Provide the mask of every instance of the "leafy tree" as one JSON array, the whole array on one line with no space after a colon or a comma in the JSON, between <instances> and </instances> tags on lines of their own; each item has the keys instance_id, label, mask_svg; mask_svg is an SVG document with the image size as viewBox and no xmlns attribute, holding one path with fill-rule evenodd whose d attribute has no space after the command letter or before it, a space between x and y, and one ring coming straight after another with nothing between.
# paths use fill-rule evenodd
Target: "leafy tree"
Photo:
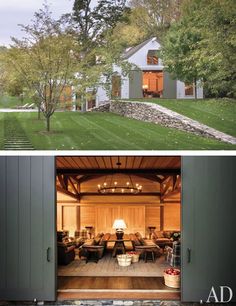
<instances>
[{"instance_id":1,"label":"leafy tree","mask_svg":"<svg viewBox=\"0 0 236 306\"><path fill-rule=\"evenodd\" d=\"M201 68L196 60L196 54L199 50L198 51L199 46L198 44L201 40L201 31L196 28L188 28L186 20L181 20L181 21L173 25L170 30L167 34L163 44L161 55L163 59L167 71L171 73L176 79L179 79L187 83L194 83L195 93L195 98L197 98L197 80L204 78L205 74Z\"/></svg>"},{"instance_id":2,"label":"leafy tree","mask_svg":"<svg viewBox=\"0 0 236 306\"><path fill-rule=\"evenodd\" d=\"M201 8L199 19L204 38L201 44L201 51L199 55L199 64L204 69L208 68L209 72L206 79L206 85L214 95L223 96L236 97L236 18L236 2L233 0L217 0L211 1L201 0L200 5L205 5L205 10Z\"/></svg>"},{"instance_id":3,"label":"leafy tree","mask_svg":"<svg viewBox=\"0 0 236 306\"><path fill-rule=\"evenodd\" d=\"M123 14L125 7L126 0L115 0L117 1L110 0L98 0L98 4L93 8L91 4L92 0L75 0L74 2L72 18L77 28L79 39L82 44L86 46L96 42L97 45L100 41L104 39L104 34L109 30L114 28L118 21L119 21L123 18Z\"/></svg>"},{"instance_id":4,"label":"leafy tree","mask_svg":"<svg viewBox=\"0 0 236 306\"><path fill-rule=\"evenodd\" d=\"M130 0L129 3L131 10L124 21L119 23L115 29L115 34L121 38L123 45L128 46L136 44L141 42L151 37L156 36L161 42L166 32L174 21L178 20L180 16L180 5L183 0L148 0L150 1L142 0Z\"/></svg>"},{"instance_id":5,"label":"leafy tree","mask_svg":"<svg viewBox=\"0 0 236 306\"><path fill-rule=\"evenodd\" d=\"M15 69L18 74L24 78L24 81L30 91L37 93L39 106L46 119L46 126L48 132L50 129L50 119L58 106L62 94L65 86L72 85L75 78L75 74L79 69L79 65L82 60L80 56L80 48L77 40L72 33L68 33L67 29L61 20L56 21L52 19L48 6L44 4L44 8L37 13L35 15L32 25L20 25L26 36L20 40L13 38L14 45L9 50L7 54L8 63Z\"/></svg>"},{"instance_id":6,"label":"leafy tree","mask_svg":"<svg viewBox=\"0 0 236 306\"><path fill-rule=\"evenodd\" d=\"M125 7L126 0L98 0L96 6L92 6L92 0L75 0L74 2L72 18L69 22L76 33L81 47L81 54L83 58L87 58L81 64L79 74L80 81L76 91L78 91L77 95L81 97L82 103L89 97L88 88L90 88L90 91L96 92L96 88L98 84L101 85L107 89L110 88L111 78L113 71L113 65L117 63L120 67L125 65L122 61L121 56L123 49L119 39L114 39L113 35L113 31L117 23L127 19L129 9Z\"/></svg>"},{"instance_id":7,"label":"leafy tree","mask_svg":"<svg viewBox=\"0 0 236 306\"><path fill-rule=\"evenodd\" d=\"M6 84L7 72L7 66L5 61L4 58L7 50L6 47L0 46L0 93L2 94L4 93L6 89Z\"/></svg>"},{"instance_id":8,"label":"leafy tree","mask_svg":"<svg viewBox=\"0 0 236 306\"><path fill-rule=\"evenodd\" d=\"M168 70L174 74L178 78L185 81L200 79L204 82L205 88L207 85L208 91L216 95L221 96L226 95L232 97L236 97L236 68L235 64L236 58L236 6L234 0L216 0L212 1L204 0L198 0L194 1L184 0L181 20L172 26L168 32L163 45L163 53L164 62Z\"/></svg>"}]
</instances>

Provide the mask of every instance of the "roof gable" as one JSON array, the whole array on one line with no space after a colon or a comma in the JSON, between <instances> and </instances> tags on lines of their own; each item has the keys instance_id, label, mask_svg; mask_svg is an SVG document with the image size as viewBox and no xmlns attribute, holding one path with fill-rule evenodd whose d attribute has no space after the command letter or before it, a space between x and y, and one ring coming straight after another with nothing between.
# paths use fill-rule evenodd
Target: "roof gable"
<instances>
[{"instance_id":1,"label":"roof gable","mask_svg":"<svg viewBox=\"0 0 236 306\"><path fill-rule=\"evenodd\" d=\"M136 53L151 41L154 40L156 40L157 41L155 37L153 37L143 42L136 46L130 48L126 51L124 52L123 57L124 59L128 59L129 58Z\"/></svg>"}]
</instances>

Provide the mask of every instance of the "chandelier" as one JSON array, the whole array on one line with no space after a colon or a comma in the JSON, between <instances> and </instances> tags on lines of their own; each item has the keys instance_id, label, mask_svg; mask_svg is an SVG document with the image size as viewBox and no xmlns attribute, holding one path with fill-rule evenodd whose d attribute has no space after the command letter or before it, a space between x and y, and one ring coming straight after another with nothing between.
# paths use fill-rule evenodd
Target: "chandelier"
<instances>
[{"instance_id":1,"label":"chandelier","mask_svg":"<svg viewBox=\"0 0 236 306\"><path fill-rule=\"evenodd\" d=\"M140 184L136 183L134 184L132 179L130 175L126 175L127 177L126 183L119 184L119 182L118 181L114 179L113 175L109 175L111 176L106 177L103 183L97 185L99 193L104 194L124 193L137 194L141 192L142 192L142 187Z\"/></svg>"}]
</instances>

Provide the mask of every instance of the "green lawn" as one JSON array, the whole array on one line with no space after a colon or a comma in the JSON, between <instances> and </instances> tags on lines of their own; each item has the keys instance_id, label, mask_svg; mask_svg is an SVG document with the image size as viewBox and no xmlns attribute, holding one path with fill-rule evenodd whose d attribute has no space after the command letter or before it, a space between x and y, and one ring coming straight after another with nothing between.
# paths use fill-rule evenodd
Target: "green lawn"
<instances>
[{"instance_id":1,"label":"green lawn","mask_svg":"<svg viewBox=\"0 0 236 306\"><path fill-rule=\"evenodd\" d=\"M211 99L193 100L183 99L179 100L173 99L174 100L162 99L143 99L139 101L153 102L177 112L200 122L216 129L223 132L236 137L236 100L224 99Z\"/></svg>"},{"instance_id":2,"label":"green lawn","mask_svg":"<svg viewBox=\"0 0 236 306\"><path fill-rule=\"evenodd\" d=\"M126 118L110 113L86 113L64 112L58 112L53 115L51 125L53 133L45 133L45 124L44 120L37 121L37 113L11 113L7 116L16 116L27 135L29 139L37 150L69 150L73 149L82 150L174 150L222 150L231 149L235 150L236 146L223 143L213 140L195 136L188 133L183 132L153 124ZM3 129L0 127L0 145L2 146ZM2 124L3 113L0 113L0 125Z\"/></svg>"},{"instance_id":3,"label":"green lawn","mask_svg":"<svg viewBox=\"0 0 236 306\"><path fill-rule=\"evenodd\" d=\"M3 147L4 133L3 118L3 113L0 113L0 149L1 151Z\"/></svg>"},{"instance_id":4,"label":"green lawn","mask_svg":"<svg viewBox=\"0 0 236 306\"><path fill-rule=\"evenodd\" d=\"M0 96L0 108L15 108L17 106L21 105L25 105L27 103L31 104L32 103L32 99L28 98L24 98L23 102L19 97L2 96Z\"/></svg>"}]
</instances>

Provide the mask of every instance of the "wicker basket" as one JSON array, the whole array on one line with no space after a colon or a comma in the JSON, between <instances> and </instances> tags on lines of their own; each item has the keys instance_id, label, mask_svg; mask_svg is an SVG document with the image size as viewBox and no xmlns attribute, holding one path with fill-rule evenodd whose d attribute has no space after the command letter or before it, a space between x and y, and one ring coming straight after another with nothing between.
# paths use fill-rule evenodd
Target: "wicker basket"
<instances>
[{"instance_id":1,"label":"wicker basket","mask_svg":"<svg viewBox=\"0 0 236 306\"><path fill-rule=\"evenodd\" d=\"M134 254L130 253L132 254L126 253L127 255L132 256L131 258L131 262L134 263L135 263L139 261L139 255L141 254L136 253L138 254Z\"/></svg>"},{"instance_id":2,"label":"wicker basket","mask_svg":"<svg viewBox=\"0 0 236 306\"><path fill-rule=\"evenodd\" d=\"M122 255L117 255L118 265L119 263L119 265L124 267L129 266L131 265L132 257L131 255L124 254Z\"/></svg>"},{"instance_id":3,"label":"wicker basket","mask_svg":"<svg viewBox=\"0 0 236 306\"><path fill-rule=\"evenodd\" d=\"M166 286L178 289L179 287L180 289L180 275L170 275L164 272L164 281Z\"/></svg>"}]
</instances>

